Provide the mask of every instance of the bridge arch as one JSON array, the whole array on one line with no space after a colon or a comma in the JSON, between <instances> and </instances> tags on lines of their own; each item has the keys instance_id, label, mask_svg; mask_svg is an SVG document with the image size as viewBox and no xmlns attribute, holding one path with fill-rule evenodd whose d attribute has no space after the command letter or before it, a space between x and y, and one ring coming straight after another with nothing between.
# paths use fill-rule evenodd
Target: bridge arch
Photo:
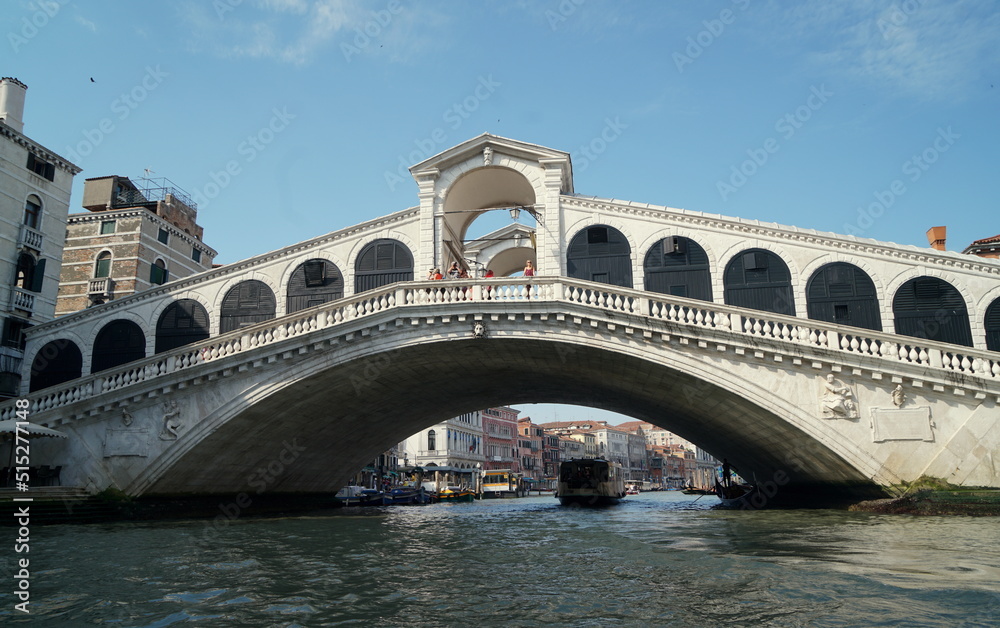
<instances>
[{"instance_id":1,"label":"bridge arch","mask_svg":"<svg viewBox=\"0 0 1000 628\"><path fill-rule=\"evenodd\" d=\"M48 342L37 351L32 358L29 374L28 389L30 393L73 380L82 376L83 368L83 355L80 349L79 343L67 338L61 338Z\"/></svg>"},{"instance_id":2,"label":"bridge arch","mask_svg":"<svg viewBox=\"0 0 1000 628\"><path fill-rule=\"evenodd\" d=\"M833 323L877 331L882 331L882 317L878 291L871 276L857 265L846 261L830 261L816 269L810 274L806 284L805 297L808 318Z\"/></svg>"},{"instance_id":3,"label":"bridge arch","mask_svg":"<svg viewBox=\"0 0 1000 628\"><path fill-rule=\"evenodd\" d=\"M984 326L986 349L993 351L1000 351L1000 297L996 297L985 310L984 319Z\"/></svg>"},{"instance_id":4,"label":"bridge arch","mask_svg":"<svg viewBox=\"0 0 1000 628\"><path fill-rule=\"evenodd\" d=\"M92 344L90 373L94 374L114 367L144 358L147 353L147 333L140 324L127 318L118 318L102 326L97 333Z\"/></svg>"},{"instance_id":5,"label":"bridge arch","mask_svg":"<svg viewBox=\"0 0 1000 628\"><path fill-rule=\"evenodd\" d=\"M277 314L277 300L272 285L259 279L245 279L234 284L226 290L222 297L219 308L219 329L221 334L251 325L275 318Z\"/></svg>"},{"instance_id":6,"label":"bridge arch","mask_svg":"<svg viewBox=\"0 0 1000 628\"><path fill-rule=\"evenodd\" d=\"M724 300L726 304L768 312L796 316L795 294L793 286L797 283L790 263L779 252L762 247L743 248L731 255L723 270Z\"/></svg>"},{"instance_id":7,"label":"bridge arch","mask_svg":"<svg viewBox=\"0 0 1000 628\"><path fill-rule=\"evenodd\" d=\"M363 246L354 258L354 294L360 293L399 281L407 281L415 279L415 257L412 249L397 238L378 238L369 241Z\"/></svg>"},{"instance_id":8,"label":"bridge arch","mask_svg":"<svg viewBox=\"0 0 1000 628\"><path fill-rule=\"evenodd\" d=\"M910 279L897 288L893 296L892 308L896 333L900 335L933 340L958 345L973 347L974 343L968 306L962 294L956 286L942 278L928 275L921 275Z\"/></svg>"},{"instance_id":9,"label":"bridge arch","mask_svg":"<svg viewBox=\"0 0 1000 628\"><path fill-rule=\"evenodd\" d=\"M614 221L599 221L593 218L578 222L568 233L574 233L566 248L566 260L567 276L575 278L629 288L633 287L636 261L633 256L633 247L626 232L609 223Z\"/></svg>"},{"instance_id":10,"label":"bridge arch","mask_svg":"<svg viewBox=\"0 0 1000 628\"><path fill-rule=\"evenodd\" d=\"M196 299L188 298L183 298L171 302L160 310L160 314L156 317L154 354L156 354L209 338L211 331L210 317L207 308Z\"/></svg>"},{"instance_id":11,"label":"bridge arch","mask_svg":"<svg viewBox=\"0 0 1000 628\"><path fill-rule=\"evenodd\" d=\"M443 202L445 239L450 241L449 232L457 236L458 241L452 244L461 245L472 223L490 208L505 207L534 207L540 191L526 175L518 169L502 165L481 165L457 175L453 181L440 181L441 186L445 188Z\"/></svg>"},{"instance_id":12,"label":"bridge arch","mask_svg":"<svg viewBox=\"0 0 1000 628\"><path fill-rule=\"evenodd\" d=\"M506 328L502 337L474 339L463 323L430 339L425 325L389 325L371 341L338 345L335 351L317 351L284 368L262 374L243 395L228 395L218 408L181 433L181 437L125 489L130 493L169 493L210 485L226 490L246 490L247 473L275 458L275 444L295 441L301 449L301 464L270 483L266 490L331 490L383 449L441 420L489 406L534 402L570 403L615 411L662 426L700 444L762 480L787 475L787 482L801 486L817 483L870 492L878 484L898 481L853 438L844 438L834 423L818 418L816 409L775 394L771 384L757 377L733 377L732 368L680 351L663 351L659 340L627 342L607 332L583 337L562 325L548 325L545 330ZM460 386L452 386L441 378L441 363L462 374ZM621 377L608 378L609 363ZM573 360L574 370L563 368L567 359ZM182 412L195 411L194 405L183 405Z\"/></svg>"},{"instance_id":13,"label":"bridge arch","mask_svg":"<svg viewBox=\"0 0 1000 628\"><path fill-rule=\"evenodd\" d=\"M643 264L643 289L647 291L686 297L712 302L713 298L712 284L713 280L712 263L706 250L694 239L678 235L667 235L656 241L646 249Z\"/></svg>"},{"instance_id":14,"label":"bridge arch","mask_svg":"<svg viewBox=\"0 0 1000 628\"><path fill-rule=\"evenodd\" d=\"M324 257L313 257L293 266L292 271L283 279L282 284L285 288L286 307L285 312L289 314L343 297L345 292L344 276L340 268L332 261Z\"/></svg>"}]
</instances>

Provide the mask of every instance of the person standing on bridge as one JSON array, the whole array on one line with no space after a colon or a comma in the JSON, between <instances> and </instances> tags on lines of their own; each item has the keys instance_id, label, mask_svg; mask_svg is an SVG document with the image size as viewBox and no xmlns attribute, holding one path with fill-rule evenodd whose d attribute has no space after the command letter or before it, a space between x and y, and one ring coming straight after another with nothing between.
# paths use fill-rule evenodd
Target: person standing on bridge
<instances>
[{"instance_id":1,"label":"person standing on bridge","mask_svg":"<svg viewBox=\"0 0 1000 628\"><path fill-rule=\"evenodd\" d=\"M526 261L525 266L523 272L523 277L531 277L535 275L534 267L530 259ZM530 295L531 287L530 283L525 285L525 297L530 299Z\"/></svg>"}]
</instances>

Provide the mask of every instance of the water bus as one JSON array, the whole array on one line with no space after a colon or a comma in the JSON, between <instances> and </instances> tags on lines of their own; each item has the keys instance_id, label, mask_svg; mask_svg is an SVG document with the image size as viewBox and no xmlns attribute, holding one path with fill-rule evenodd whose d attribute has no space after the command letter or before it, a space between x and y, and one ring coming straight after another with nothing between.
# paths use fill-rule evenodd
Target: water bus
<instances>
[{"instance_id":1,"label":"water bus","mask_svg":"<svg viewBox=\"0 0 1000 628\"><path fill-rule=\"evenodd\" d=\"M575 459L561 462L556 496L562 505L573 505L598 506L618 503L626 494L623 470L621 464L601 459Z\"/></svg>"},{"instance_id":2,"label":"water bus","mask_svg":"<svg viewBox=\"0 0 1000 628\"><path fill-rule=\"evenodd\" d=\"M521 474L512 472L508 469L502 470L487 470L483 472L482 481L482 497L486 499L495 498L520 497L525 495L524 483Z\"/></svg>"}]
</instances>

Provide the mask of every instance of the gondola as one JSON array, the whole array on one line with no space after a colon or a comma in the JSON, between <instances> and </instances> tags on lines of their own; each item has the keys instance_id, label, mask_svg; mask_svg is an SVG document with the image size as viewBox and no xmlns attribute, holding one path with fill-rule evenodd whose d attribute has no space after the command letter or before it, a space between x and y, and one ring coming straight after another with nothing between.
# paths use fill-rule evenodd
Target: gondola
<instances>
[{"instance_id":1,"label":"gondola","mask_svg":"<svg viewBox=\"0 0 1000 628\"><path fill-rule=\"evenodd\" d=\"M733 484L726 486L716 481L715 493L720 499L722 507L743 507L753 497L757 490L757 486L750 484Z\"/></svg>"}]
</instances>

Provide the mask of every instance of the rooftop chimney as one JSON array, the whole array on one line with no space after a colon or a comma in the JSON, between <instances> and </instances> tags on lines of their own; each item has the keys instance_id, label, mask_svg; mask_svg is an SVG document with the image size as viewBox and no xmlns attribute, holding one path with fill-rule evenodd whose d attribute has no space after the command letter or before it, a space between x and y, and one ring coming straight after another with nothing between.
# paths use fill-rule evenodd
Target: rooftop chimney
<instances>
[{"instance_id":1,"label":"rooftop chimney","mask_svg":"<svg viewBox=\"0 0 1000 628\"><path fill-rule=\"evenodd\" d=\"M23 134L23 116L26 91L28 87L15 78L3 77L0 81L0 119L3 119L4 123L18 132Z\"/></svg>"},{"instance_id":2,"label":"rooftop chimney","mask_svg":"<svg viewBox=\"0 0 1000 628\"><path fill-rule=\"evenodd\" d=\"M929 229L926 233L927 238L930 245L934 250L945 251L946 233L946 226L937 226Z\"/></svg>"}]
</instances>

